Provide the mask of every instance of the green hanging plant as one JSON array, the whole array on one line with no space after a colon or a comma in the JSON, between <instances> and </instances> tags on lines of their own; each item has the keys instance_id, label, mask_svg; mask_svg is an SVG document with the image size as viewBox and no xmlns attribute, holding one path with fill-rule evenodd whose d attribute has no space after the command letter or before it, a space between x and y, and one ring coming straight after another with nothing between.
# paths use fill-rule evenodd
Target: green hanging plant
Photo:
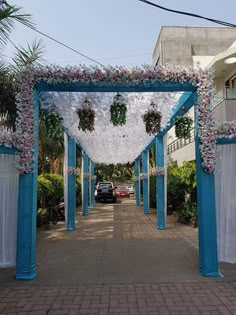
<instances>
[{"instance_id":1,"label":"green hanging plant","mask_svg":"<svg viewBox=\"0 0 236 315\"><path fill-rule=\"evenodd\" d=\"M156 108L154 103L153 102L150 104L150 108L145 113L142 117L145 125L146 132L150 135L154 135L160 133L161 127L161 119L162 117L161 112L159 112Z\"/></svg>"},{"instance_id":2,"label":"green hanging plant","mask_svg":"<svg viewBox=\"0 0 236 315\"><path fill-rule=\"evenodd\" d=\"M78 128L83 131L85 132L87 131L91 132L94 131L95 121L95 111L92 109L91 102L86 98L81 108L77 109L77 113L79 118L79 124Z\"/></svg>"},{"instance_id":3,"label":"green hanging plant","mask_svg":"<svg viewBox=\"0 0 236 315\"><path fill-rule=\"evenodd\" d=\"M121 126L126 124L126 120L127 106L126 102L125 102L123 97L118 93L117 94L113 99L113 102L110 108L111 121L114 126Z\"/></svg>"},{"instance_id":4,"label":"green hanging plant","mask_svg":"<svg viewBox=\"0 0 236 315\"><path fill-rule=\"evenodd\" d=\"M180 139L183 138L185 139L190 137L190 132L192 128L193 120L191 117L187 116L183 116L181 117L177 117L175 121L175 133L176 137Z\"/></svg>"}]
</instances>

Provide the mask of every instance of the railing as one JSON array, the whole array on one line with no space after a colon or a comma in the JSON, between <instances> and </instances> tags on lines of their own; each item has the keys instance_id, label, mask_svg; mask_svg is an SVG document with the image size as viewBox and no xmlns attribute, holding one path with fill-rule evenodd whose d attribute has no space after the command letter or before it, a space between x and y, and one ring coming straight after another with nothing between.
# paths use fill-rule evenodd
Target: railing
<instances>
[{"instance_id":1,"label":"railing","mask_svg":"<svg viewBox=\"0 0 236 315\"><path fill-rule=\"evenodd\" d=\"M226 87L226 99L236 99L236 88L230 88Z\"/></svg>"},{"instance_id":2,"label":"railing","mask_svg":"<svg viewBox=\"0 0 236 315\"><path fill-rule=\"evenodd\" d=\"M225 87L224 91L223 89L216 93L213 98L212 101L212 103L214 107L225 99L236 99L236 88L233 88Z\"/></svg>"},{"instance_id":3,"label":"railing","mask_svg":"<svg viewBox=\"0 0 236 315\"><path fill-rule=\"evenodd\" d=\"M194 140L194 128L192 128L190 133L190 137L186 139L177 139L175 140L167 146L167 154L170 154L180 149L193 142Z\"/></svg>"}]
</instances>

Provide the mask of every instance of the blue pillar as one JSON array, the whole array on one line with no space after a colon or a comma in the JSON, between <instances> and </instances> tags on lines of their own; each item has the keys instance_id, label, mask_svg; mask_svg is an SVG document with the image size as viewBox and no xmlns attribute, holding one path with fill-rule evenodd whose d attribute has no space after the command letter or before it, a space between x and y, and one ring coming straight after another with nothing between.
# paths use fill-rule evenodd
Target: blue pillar
<instances>
[{"instance_id":1,"label":"blue pillar","mask_svg":"<svg viewBox=\"0 0 236 315\"><path fill-rule=\"evenodd\" d=\"M39 97L38 92L34 89L34 113L35 117L34 134L34 162L33 173L22 175L19 176L19 187L18 208L17 231L17 238L16 261L16 280L31 280L35 278L37 274L36 271L36 227L37 205L37 187L38 165L38 130L39 108Z\"/></svg>"},{"instance_id":2,"label":"blue pillar","mask_svg":"<svg viewBox=\"0 0 236 315\"><path fill-rule=\"evenodd\" d=\"M95 187L94 172L94 163L91 159L90 161L90 191L89 189L90 195L90 208L94 208L95 200L95 194L94 196L95 191Z\"/></svg>"},{"instance_id":3,"label":"blue pillar","mask_svg":"<svg viewBox=\"0 0 236 315\"><path fill-rule=\"evenodd\" d=\"M164 174L162 175L157 175L156 178L156 202L157 222L157 227L159 230L163 230L166 228L165 217L165 189L164 178ZM156 164L156 168L164 168L164 153L163 136L156 136L155 139L155 144Z\"/></svg>"},{"instance_id":4,"label":"blue pillar","mask_svg":"<svg viewBox=\"0 0 236 315\"><path fill-rule=\"evenodd\" d=\"M135 178L136 176L135 183L135 195L136 203L136 207L139 207L140 205L140 177L139 179L140 171L140 163L139 159L136 159L135 162Z\"/></svg>"},{"instance_id":5,"label":"blue pillar","mask_svg":"<svg viewBox=\"0 0 236 315\"><path fill-rule=\"evenodd\" d=\"M76 174L72 174L68 175L67 173L68 179L67 184L68 182L67 202L68 207L67 218L67 225L66 230L71 231L75 230L75 224L76 204ZM68 157L68 167L71 167L76 168L76 144L74 139L68 135L67 134L68 148L68 153L67 151Z\"/></svg>"},{"instance_id":6,"label":"blue pillar","mask_svg":"<svg viewBox=\"0 0 236 315\"><path fill-rule=\"evenodd\" d=\"M204 276L219 276L218 264L217 243L216 218L215 195L214 174L207 174L204 170L202 166L200 153L199 146L200 143L198 135L198 126L197 119L195 119L195 147L196 153L197 187L197 201L198 217L199 249L199 253L200 273ZM195 112L195 118L197 115L196 110Z\"/></svg>"},{"instance_id":7,"label":"blue pillar","mask_svg":"<svg viewBox=\"0 0 236 315\"><path fill-rule=\"evenodd\" d=\"M148 214L149 212L149 179L147 178L142 180L143 184L143 200L144 214ZM148 160L149 154L148 150L144 150L142 153L142 173L147 174L149 174L149 162Z\"/></svg>"},{"instance_id":8,"label":"blue pillar","mask_svg":"<svg viewBox=\"0 0 236 315\"><path fill-rule=\"evenodd\" d=\"M88 156L84 151L83 153L83 195L82 212L84 216L87 216L89 214L88 209L88 187L89 179L84 177L85 174L88 174L89 170L89 166L88 164L89 160Z\"/></svg>"}]
</instances>

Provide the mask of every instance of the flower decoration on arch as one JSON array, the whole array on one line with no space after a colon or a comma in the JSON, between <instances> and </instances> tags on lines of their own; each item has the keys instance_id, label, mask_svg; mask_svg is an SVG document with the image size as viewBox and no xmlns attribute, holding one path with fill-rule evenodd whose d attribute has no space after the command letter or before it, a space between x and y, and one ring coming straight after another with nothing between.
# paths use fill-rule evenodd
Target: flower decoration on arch
<instances>
[{"instance_id":1,"label":"flower decoration on arch","mask_svg":"<svg viewBox=\"0 0 236 315\"><path fill-rule=\"evenodd\" d=\"M90 101L86 98L83 103L81 108L77 109L77 113L79 118L79 124L78 128L85 132L87 131L91 132L95 130L95 112L92 108L92 105Z\"/></svg>"},{"instance_id":2,"label":"flower decoration on arch","mask_svg":"<svg viewBox=\"0 0 236 315\"><path fill-rule=\"evenodd\" d=\"M114 96L113 101L113 102L110 108L111 121L114 127L115 126L121 126L126 124L126 117L127 109L127 105L124 99L121 94L118 93Z\"/></svg>"},{"instance_id":3,"label":"flower decoration on arch","mask_svg":"<svg viewBox=\"0 0 236 315\"><path fill-rule=\"evenodd\" d=\"M20 174L28 173L33 171L34 157L34 142L37 135L35 126L39 122L35 120L34 111L34 88L42 84L54 85L59 84L71 84L78 83L84 86L95 85L101 86L105 85L114 87L127 85L131 88L137 86L146 86L150 87L158 82L166 82L183 84L187 83L193 86L197 94L196 114L198 127L198 134L200 142L199 147L202 160L202 165L207 173L212 173L215 171L216 159L216 143L218 138L217 127L213 118L213 108L210 101L213 94L213 71L208 69L204 70L187 67L175 66L169 65L164 67L160 66L145 66L141 68L134 67L129 69L122 67L105 67L101 68L97 66L88 67L84 66L76 67L70 66L63 68L55 65L53 66L29 66L24 69L18 74L19 90L16 98L18 115L16 125L16 131L10 136L4 135L4 131L0 130L0 145L10 146L14 145L18 150L17 157L17 167ZM230 137L235 137L236 133L232 132ZM86 126L91 129L92 124Z\"/></svg>"},{"instance_id":4,"label":"flower decoration on arch","mask_svg":"<svg viewBox=\"0 0 236 315\"><path fill-rule=\"evenodd\" d=\"M161 127L161 121L162 115L160 111L158 111L154 102L151 102L149 108L142 117L145 125L146 132L150 135L154 135L160 133Z\"/></svg>"},{"instance_id":5,"label":"flower decoration on arch","mask_svg":"<svg viewBox=\"0 0 236 315\"><path fill-rule=\"evenodd\" d=\"M182 139L186 139L190 137L190 134L193 123L193 119L191 117L187 116L178 116L175 120L175 134L177 138Z\"/></svg>"}]
</instances>

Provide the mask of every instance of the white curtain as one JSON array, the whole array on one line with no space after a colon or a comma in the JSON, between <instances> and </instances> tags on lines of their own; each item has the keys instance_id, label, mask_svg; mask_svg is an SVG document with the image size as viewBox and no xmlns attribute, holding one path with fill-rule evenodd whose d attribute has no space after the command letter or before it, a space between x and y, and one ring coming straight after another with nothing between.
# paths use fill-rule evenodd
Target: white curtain
<instances>
[{"instance_id":1,"label":"white curtain","mask_svg":"<svg viewBox=\"0 0 236 315\"><path fill-rule=\"evenodd\" d=\"M216 209L217 227L218 255L219 261L232 263L236 263L236 186L235 182L236 176L236 144L228 145L218 145L217 149L219 157L219 162L218 171L215 176Z\"/></svg>"},{"instance_id":2,"label":"white curtain","mask_svg":"<svg viewBox=\"0 0 236 315\"><path fill-rule=\"evenodd\" d=\"M18 199L19 176L17 171L14 166L15 156L7 154L0 154L0 268L14 266L16 263L16 249L17 227L17 221Z\"/></svg>"},{"instance_id":3,"label":"white curtain","mask_svg":"<svg viewBox=\"0 0 236 315\"><path fill-rule=\"evenodd\" d=\"M68 209L68 174L67 175L68 168L68 142L67 135L68 134L64 133L64 167L63 171L64 175L64 202L65 220L67 222L65 222L67 225Z\"/></svg>"}]
</instances>

